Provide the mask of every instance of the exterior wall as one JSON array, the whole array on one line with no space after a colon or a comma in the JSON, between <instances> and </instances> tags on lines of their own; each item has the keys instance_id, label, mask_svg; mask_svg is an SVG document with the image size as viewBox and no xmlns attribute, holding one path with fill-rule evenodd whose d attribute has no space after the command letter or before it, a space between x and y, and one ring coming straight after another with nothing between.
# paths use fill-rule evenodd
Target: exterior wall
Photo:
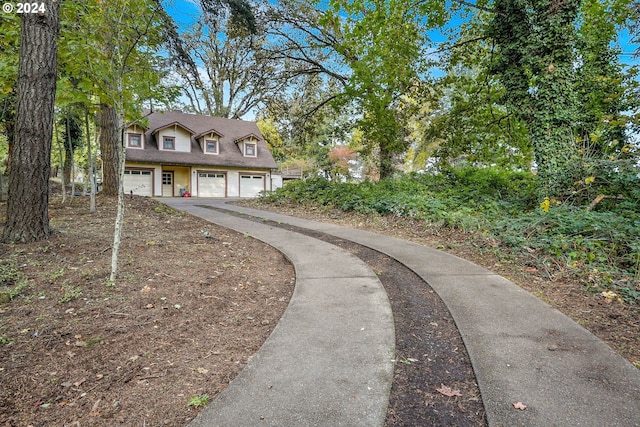
<instances>
[{"instance_id":1,"label":"exterior wall","mask_svg":"<svg viewBox=\"0 0 640 427\"><path fill-rule=\"evenodd\" d=\"M161 130L156 134L156 139L159 150L163 150L163 136L170 136L175 138L175 150L167 150L165 151L187 152L191 152L191 134L180 126L175 125Z\"/></svg>"},{"instance_id":2,"label":"exterior wall","mask_svg":"<svg viewBox=\"0 0 640 427\"><path fill-rule=\"evenodd\" d=\"M238 146L244 157L257 157L257 147L258 141L256 137L251 136L251 137L246 138L241 141L238 142ZM256 144L256 155L252 156L248 156L246 155L245 146L246 143Z\"/></svg>"},{"instance_id":3,"label":"exterior wall","mask_svg":"<svg viewBox=\"0 0 640 427\"><path fill-rule=\"evenodd\" d=\"M198 143L203 153L210 155L215 156L219 155L220 149L219 145L220 143L220 137L216 134L213 132L199 138L198 139ZM216 153L211 153L206 151L206 140L215 140L218 145L218 152Z\"/></svg>"},{"instance_id":4,"label":"exterior wall","mask_svg":"<svg viewBox=\"0 0 640 427\"><path fill-rule=\"evenodd\" d=\"M191 179L192 183L191 187L193 190L191 193L193 197L198 197L197 190L197 173L202 172L214 172L226 174L227 197L240 197L240 174L246 174L261 175L265 176L266 190L270 190L271 180L271 175L269 171L245 169L241 170L233 170L222 168L194 167L192 169Z\"/></svg>"},{"instance_id":5,"label":"exterior wall","mask_svg":"<svg viewBox=\"0 0 640 427\"><path fill-rule=\"evenodd\" d=\"M140 150L145 148L145 135L146 129L137 124L128 127L125 133L124 140L125 147L128 149L136 149ZM140 147L129 147L129 134L136 134L140 135Z\"/></svg>"},{"instance_id":6,"label":"exterior wall","mask_svg":"<svg viewBox=\"0 0 640 427\"><path fill-rule=\"evenodd\" d=\"M191 169L190 167L168 166L162 166L162 171L166 172L170 171L173 172L173 195L176 197L180 195L180 190L183 189L190 192L194 188L190 174ZM160 196L162 193L162 188L160 188Z\"/></svg>"},{"instance_id":7,"label":"exterior wall","mask_svg":"<svg viewBox=\"0 0 640 427\"><path fill-rule=\"evenodd\" d=\"M239 171L229 171L227 174L227 197L239 197L240 195L239 181L240 173Z\"/></svg>"},{"instance_id":8,"label":"exterior wall","mask_svg":"<svg viewBox=\"0 0 640 427\"><path fill-rule=\"evenodd\" d=\"M271 187L266 190L273 191L274 191L283 186L283 180L282 175L271 175Z\"/></svg>"},{"instance_id":9,"label":"exterior wall","mask_svg":"<svg viewBox=\"0 0 640 427\"><path fill-rule=\"evenodd\" d=\"M240 197L240 174L246 174L261 175L265 176L265 185L267 191L276 189L274 183L278 182L278 175L271 176L271 172L264 170L240 169L232 170L226 168L222 168L199 166L164 166L156 164L127 162L125 168L130 168L153 169L153 175L154 185L153 192L155 197L162 197L162 171L173 171L174 175L174 196L178 198L181 188L185 188L191 193L192 197L198 197L197 190L197 172L213 172L226 174L227 193L227 197Z\"/></svg>"}]
</instances>

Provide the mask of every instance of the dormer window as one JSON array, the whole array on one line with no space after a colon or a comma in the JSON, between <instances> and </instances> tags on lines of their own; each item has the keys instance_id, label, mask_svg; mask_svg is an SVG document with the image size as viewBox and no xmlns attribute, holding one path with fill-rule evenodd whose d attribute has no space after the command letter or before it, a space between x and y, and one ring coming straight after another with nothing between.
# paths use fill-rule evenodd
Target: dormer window
<instances>
[{"instance_id":1,"label":"dormer window","mask_svg":"<svg viewBox=\"0 0 640 427\"><path fill-rule=\"evenodd\" d=\"M256 151L256 144L252 142L245 142L244 147L244 155L247 157L255 157L257 156Z\"/></svg>"},{"instance_id":2,"label":"dormer window","mask_svg":"<svg viewBox=\"0 0 640 427\"><path fill-rule=\"evenodd\" d=\"M206 139L205 142L205 152L211 154L218 154L218 141L213 139Z\"/></svg>"},{"instance_id":3,"label":"dormer window","mask_svg":"<svg viewBox=\"0 0 640 427\"><path fill-rule=\"evenodd\" d=\"M135 148L142 148L142 135L138 133L129 133L128 136L128 147Z\"/></svg>"},{"instance_id":4,"label":"dormer window","mask_svg":"<svg viewBox=\"0 0 640 427\"><path fill-rule=\"evenodd\" d=\"M175 137L164 136L163 139L163 149L166 150L175 150Z\"/></svg>"}]
</instances>

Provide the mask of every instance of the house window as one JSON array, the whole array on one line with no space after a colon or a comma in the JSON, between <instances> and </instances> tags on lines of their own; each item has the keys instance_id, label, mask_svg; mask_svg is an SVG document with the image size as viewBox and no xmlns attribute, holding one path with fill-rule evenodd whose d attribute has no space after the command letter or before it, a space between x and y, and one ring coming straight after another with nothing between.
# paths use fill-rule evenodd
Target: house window
<instances>
[{"instance_id":1,"label":"house window","mask_svg":"<svg viewBox=\"0 0 640 427\"><path fill-rule=\"evenodd\" d=\"M129 133L128 136L128 147L137 148L141 148L142 146L142 142L141 144L142 139L142 135L141 134L133 133Z\"/></svg>"},{"instance_id":2,"label":"house window","mask_svg":"<svg viewBox=\"0 0 640 427\"><path fill-rule=\"evenodd\" d=\"M175 137L171 137L165 136L163 138L163 149L168 150L175 150Z\"/></svg>"},{"instance_id":3,"label":"house window","mask_svg":"<svg viewBox=\"0 0 640 427\"><path fill-rule=\"evenodd\" d=\"M218 141L216 140L212 140L209 139L205 140L205 151L208 153L218 154Z\"/></svg>"},{"instance_id":4,"label":"house window","mask_svg":"<svg viewBox=\"0 0 640 427\"><path fill-rule=\"evenodd\" d=\"M245 146L245 156L252 157L256 157L256 144L254 143L245 143L244 148Z\"/></svg>"},{"instance_id":5,"label":"house window","mask_svg":"<svg viewBox=\"0 0 640 427\"><path fill-rule=\"evenodd\" d=\"M172 185L172 180L173 174L170 172L163 172L162 175L162 184L165 185Z\"/></svg>"}]
</instances>

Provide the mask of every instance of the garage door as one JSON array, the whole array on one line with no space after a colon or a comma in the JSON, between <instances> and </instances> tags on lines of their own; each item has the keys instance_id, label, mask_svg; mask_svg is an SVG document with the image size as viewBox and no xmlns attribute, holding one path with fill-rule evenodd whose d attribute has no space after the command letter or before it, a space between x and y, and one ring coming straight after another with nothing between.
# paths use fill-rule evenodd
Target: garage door
<instances>
[{"instance_id":1,"label":"garage door","mask_svg":"<svg viewBox=\"0 0 640 427\"><path fill-rule=\"evenodd\" d=\"M257 196L259 192L265 190L264 183L264 176L258 175L240 175L240 197L253 197Z\"/></svg>"},{"instance_id":2,"label":"garage door","mask_svg":"<svg viewBox=\"0 0 640 427\"><path fill-rule=\"evenodd\" d=\"M225 197L226 193L225 191L226 183L225 175L220 173L198 173L198 197Z\"/></svg>"},{"instance_id":3,"label":"garage door","mask_svg":"<svg viewBox=\"0 0 640 427\"><path fill-rule=\"evenodd\" d=\"M132 191L134 195L148 196L153 196L153 176L152 171L146 170L126 169L124 173L124 193L129 195Z\"/></svg>"}]
</instances>

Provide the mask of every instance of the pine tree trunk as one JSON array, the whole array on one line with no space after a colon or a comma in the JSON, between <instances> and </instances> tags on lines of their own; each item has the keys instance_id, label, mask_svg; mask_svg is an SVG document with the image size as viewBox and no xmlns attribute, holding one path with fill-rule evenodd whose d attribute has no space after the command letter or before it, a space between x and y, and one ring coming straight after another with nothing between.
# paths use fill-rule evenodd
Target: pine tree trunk
<instances>
[{"instance_id":1,"label":"pine tree trunk","mask_svg":"<svg viewBox=\"0 0 640 427\"><path fill-rule=\"evenodd\" d=\"M100 136L100 146L102 157L103 176L102 193L109 196L116 196L118 193L119 175L118 171L119 165L119 152L120 138L118 116L116 108L101 103L98 115L98 124Z\"/></svg>"},{"instance_id":2,"label":"pine tree trunk","mask_svg":"<svg viewBox=\"0 0 640 427\"><path fill-rule=\"evenodd\" d=\"M9 193L6 224L2 238L6 242L30 242L48 238L50 233L48 213L50 158L52 140L55 96L56 88L57 46L60 1L46 1L46 12L42 14L22 14L20 53L17 88L17 111L14 141L11 152L11 172L9 176Z\"/></svg>"}]
</instances>

